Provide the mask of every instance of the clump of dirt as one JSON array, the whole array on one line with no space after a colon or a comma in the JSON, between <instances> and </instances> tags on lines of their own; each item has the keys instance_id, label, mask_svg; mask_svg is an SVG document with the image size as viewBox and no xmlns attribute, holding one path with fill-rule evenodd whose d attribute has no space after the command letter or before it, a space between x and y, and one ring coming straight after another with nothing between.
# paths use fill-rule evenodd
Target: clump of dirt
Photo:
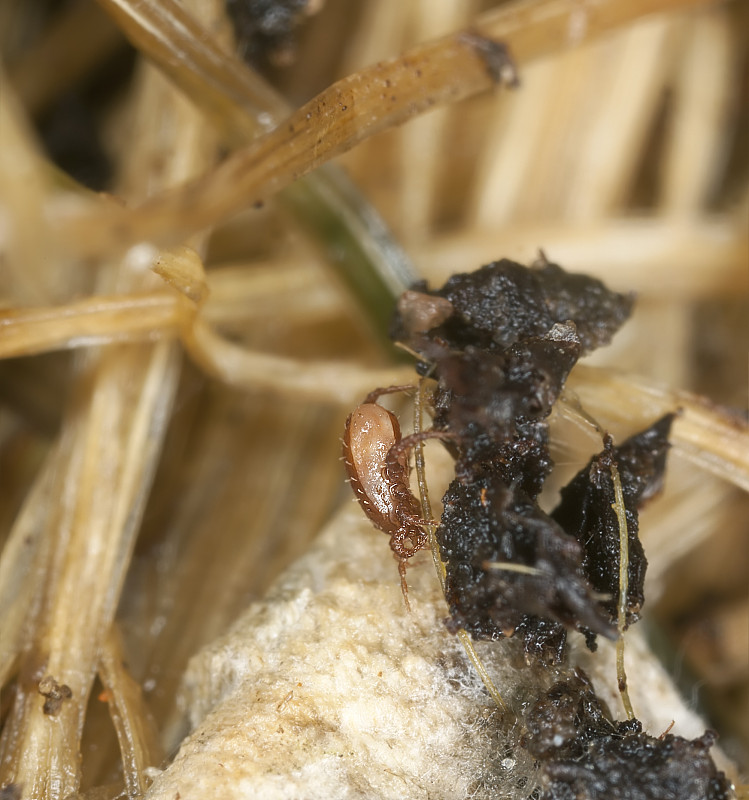
<instances>
[{"instance_id":1,"label":"clump of dirt","mask_svg":"<svg viewBox=\"0 0 749 800\"><path fill-rule=\"evenodd\" d=\"M455 476L443 498L443 513L435 534L445 568L445 593L451 615L446 624L451 631L467 630L475 639L519 638L534 669L553 669L564 662L568 630L579 630L594 651L598 634L613 639L641 617L647 561L639 536L638 509L662 488L673 415L667 414L619 445L604 433L602 450L562 489L559 505L548 514L539 505L538 498L553 465L549 449L548 417L579 357L609 342L632 311L633 297L613 292L597 279L571 274L543 258L530 269L505 259L451 278L440 290L418 285L400 298L391 334L419 357L416 371L437 381L431 402L435 428L401 439L399 428L385 445L367 428L369 450L382 449L371 492L359 492L359 501L375 523L387 513L390 533L425 524L411 511L403 512L387 489L394 463L403 464L407 449L429 437L441 438L455 459ZM581 672L553 685L522 714L520 742L537 761L541 783L533 796L544 800L645 799L659 797L718 800L730 797L731 785L708 755L715 738L711 731L692 741L665 733L658 739L642 731L639 720L614 721ZM373 414L378 395L405 387L391 387L373 392L361 407ZM625 541L627 580L620 584L620 562ZM415 503L403 471L398 490ZM399 562L405 597L405 557ZM351 485L356 460L349 457Z\"/></svg>"},{"instance_id":2,"label":"clump of dirt","mask_svg":"<svg viewBox=\"0 0 749 800\"><path fill-rule=\"evenodd\" d=\"M678 798L682 800L723 800L730 796L731 786L725 775L717 770L708 752L717 737L709 730L694 741L670 734L654 737L645 733L637 720L615 721L593 691L583 673L553 686L525 713L526 747L539 762L542 791L539 800L651 800L655 798Z\"/></svg>"},{"instance_id":3,"label":"clump of dirt","mask_svg":"<svg viewBox=\"0 0 749 800\"><path fill-rule=\"evenodd\" d=\"M596 634L616 638L619 577L619 523L613 507L614 493L611 465L618 465L625 499L629 543L627 624L637 620L644 599L642 587L647 563L638 536L637 509L662 486L672 414L617 447L608 436L603 451L563 489L561 504L549 515L538 506L538 497L552 468L547 418L579 356L608 343L631 312L634 298L611 291L597 279L569 273L544 259L531 269L504 259L472 273L454 276L438 291L410 291L400 301L393 331L425 359L420 366L439 382L434 398L434 428L451 433L457 473L444 498L444 512L436 534L447 569L446 590L453 630L464 628L477 638L523 637L526 652L548 664L561 662L568 628L581 630L593 648Z\"/></svg>"}]
</instances>

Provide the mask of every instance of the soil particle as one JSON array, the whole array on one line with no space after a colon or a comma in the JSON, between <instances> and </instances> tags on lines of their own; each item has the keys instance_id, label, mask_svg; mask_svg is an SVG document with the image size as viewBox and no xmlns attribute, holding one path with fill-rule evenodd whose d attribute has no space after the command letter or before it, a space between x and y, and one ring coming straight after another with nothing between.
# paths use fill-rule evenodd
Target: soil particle
<instances>
[{"instance_id":1,"label":"soil particle","mask_svg":"<svg viewBox=\"0 0 749 800\"><path fill-rule=\"evenodd\" d=\"M657 738L645 733L637 720L615 722L603 704L598 700L583 673L553 686L526 712L527 748L540 762L542 793L539 800L682 800L729 800L732 786L723 773L717 770L708 752L717 737L709 730L693 741L669 734Z\"/></svg>"}]
</instances>

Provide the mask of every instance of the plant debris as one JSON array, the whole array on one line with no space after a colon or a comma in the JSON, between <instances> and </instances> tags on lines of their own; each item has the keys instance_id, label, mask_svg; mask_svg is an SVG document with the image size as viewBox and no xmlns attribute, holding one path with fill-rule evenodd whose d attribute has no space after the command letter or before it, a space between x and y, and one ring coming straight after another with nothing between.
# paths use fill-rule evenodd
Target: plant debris
<instances>
[{"instance_id":1,"label":"plant debris","mask_svg":"<svg viewBox=\"0 0 749 800\"><path fill-rule=\"evenodd\" d=\"M579 671L577 676L554 685L530 707L524 718L527 734L526 745L530 753L539 760L542 791L539 800L648 800L652 798L672 798L680 800L724 800L730 796L731 784L723 773L717 770L708 752L716 737L710 730L692 741L667 733L657 738L643 732L639 720L614 721L602 702L597 698L584 674Z\"/></svg>"},{"instance_id":2,"label":"plant debris","mask_svg":"<svg viewBox=\"0 0 749 800\"><path fill-rule=\"evenodd\" d=\"M48 675L41 679L38 685L38 691L45 699L43 706L43 712L45 715L56 716L59 712L64 702L72 698L73 694L71 688L66 684L59 684L53 677Z\"/></svg>"},{"instance_id":3,"label":"plant debris","mask_svg":"<svg viewBox=\"0 0 749 800\"><path fill-rule=\"evenodd\" d=\"M613 623L616 619L617 611L619 532L614 508L614 489L611 473L611 464L616 463L621 478L626 512L629 549L627 608L627 626L638 620L644 599L644 581L647 562L638 534L638 508L660 490L663 481L670 428L675 415L669 413L646 430L628 439L619 447L614 446L611 437L605 437L605 449L588 463L561 492L561 501L551 514L565 531L574 533L583 550L583 570L589 583L598 594L608 598L600 601L600 605Z\"/></svg>"},{"instance_id":4,"label":"plant debris","mask_svg":"<svg viewBox=\"0 0 749 800\"><path fill-rule=\"evenodd\" d=\"M583 631L591 648L597 634L615 639L619 528L613 504L612 464L621 464L630 539L628 622L636 620L643 601L642 588L646 562L637 534L637 507L661 487L671 415L616 449L609 436L605 449L568 486L559 507L549 516L538 505L538 496L552 467L547 419L578 357L608 343L632 310L633 296L612 292L595 278L570 274L543 258L530 269L505 259L470 274L455 275L438 291L410 291L401 298L392 332L423 358L418 368L433 375L439 384L434 396L434 428L451 433L457 473L444 498L444 512L436 535L446 566L446 594L451 614L450 629L465 629L477 639L521 635L527 653L548 664L561 662L568 627Z\"/></svg>"},{"instance_id":5,"label":"plant debris","mask_svg":"<svg viewBox=\"0 0 749 800\"><path fill-rule=\"evenodd\" d=\"M402 295L391 332L420 358L417 370L438 382L432 398L434 429L413 435L419 439L441 435L456 461L455 476L443 498L444 511L435 534L445 569L445 593L450 612L447 628L481 639L520 637L527 657L543 668L563 662L568 629L581 631L592 651L598 634L613 640L641 616L647 560L638 536L638 509L662 488L673 414L667 414L617 447L607 433L601 450L562 490L559 505L548 515L537 501L552 466L547 418L579 356L608 343L632 310L633 297L612 292L594 278L570 274L543 258L530 268L502 259L472 273L453 276L441 289L429 292L423 284ZM668 734L654 739L635 717L616 723L582 674L552 686L525 714L522 741L540 765L542 800L593 800L600 797L640 800L655 797L719 800L729 797L730 784L708 755L715 738L711 731L692 741ZM384 477L395 453L403 458L403 442L399 440L379 462ZM629 580L620 583L620 559ZM626 678L620 677L620 691L626 691Z\"/></svg>"}]
</instances>

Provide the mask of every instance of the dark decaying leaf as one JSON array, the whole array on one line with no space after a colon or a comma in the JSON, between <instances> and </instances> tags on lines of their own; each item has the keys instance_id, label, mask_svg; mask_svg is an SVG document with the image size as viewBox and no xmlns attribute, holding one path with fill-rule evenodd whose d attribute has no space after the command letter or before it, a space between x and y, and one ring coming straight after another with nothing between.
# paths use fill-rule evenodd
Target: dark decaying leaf
<instances>
[{"instance_id":1,"label":"dark decaying leaf","mask_svg":"<svg viewBox=\"0 0 749 800\"><path fill-rule=\"evenodd\" d=\"M627 625L638 620L644 600L644 581L647 562L639 536L638 508L659 490L663 482L668 448L668 437L674 415L668 414L644 431L630 438L616 448L609 438L604 450L593 458L561 491L561 501L551 514L565 531L574 535L583 548L583 570L588 581L599 594L608 597L600 603L612 622L616 621L619 580L619 526L614 508L615 496L610 464L616 463L620 475L626 511L629 558L628 570Z\"/></svg>"}]
</instances>

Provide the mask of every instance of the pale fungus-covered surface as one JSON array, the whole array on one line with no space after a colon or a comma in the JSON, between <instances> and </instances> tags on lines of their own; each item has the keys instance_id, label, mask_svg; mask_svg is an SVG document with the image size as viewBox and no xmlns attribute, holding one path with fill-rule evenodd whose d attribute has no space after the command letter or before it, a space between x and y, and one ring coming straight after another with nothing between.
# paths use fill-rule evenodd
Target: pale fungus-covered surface
<instances>
[{"instance_id":1,"label":"pale fungus-covered surface","mask_svg":"<svg viewBox=\"0 0 749 800\"><path fill-rule=\"evenodd\" d=\"M220 793L238 786L241 797L283 797L470 796L471 787L496 760L497 712L477 676L471 673L458 640L446 632L440 620L439 585L428 560L410 571L412 614L405 613L394 561L380 558L382 542L353 508L339 515L310 552L279 579L264 600L253 605L227 635L191 661L185 680L185 698L191 723L196 727L181 748L172 766L154 782L148 797L199 796L202 785Z\"/></svg>"},{"instance_id":2,"label":"pale fungus-covered surface","mask_svg":"<svg viewBox=\"0 0 749 800\"><path fill-rule=\"evenodd\" d=\"M394 560L382 557L382 538L353 506L340 511L309 552L280 576L264 599L253 604L230 630L189 662L183 687L185 711L192 729L169 768L155 777L148 799L198 798L205 793L251 798L401 797L405 798L530 797L537 773L531 756L517 744L518 726L503 718L468 661L457 637L444 629L445 607L430 557L425 552L408 571L411 614L405 611ZM622 716L615 681L614 648L603 642L597 654L587 652L581 638L575 639L570 664L545 671L528 667L513 640L478 645L479 653L504 699L515 708L527 707L543 689L582 665L615 715ZM646 729L657 736L674 723L673 732L690 739L702 735L706 724L684 704L668 676L636 631L631 635L629 655L632 702Z\"/></svg>"}]
</instances>

